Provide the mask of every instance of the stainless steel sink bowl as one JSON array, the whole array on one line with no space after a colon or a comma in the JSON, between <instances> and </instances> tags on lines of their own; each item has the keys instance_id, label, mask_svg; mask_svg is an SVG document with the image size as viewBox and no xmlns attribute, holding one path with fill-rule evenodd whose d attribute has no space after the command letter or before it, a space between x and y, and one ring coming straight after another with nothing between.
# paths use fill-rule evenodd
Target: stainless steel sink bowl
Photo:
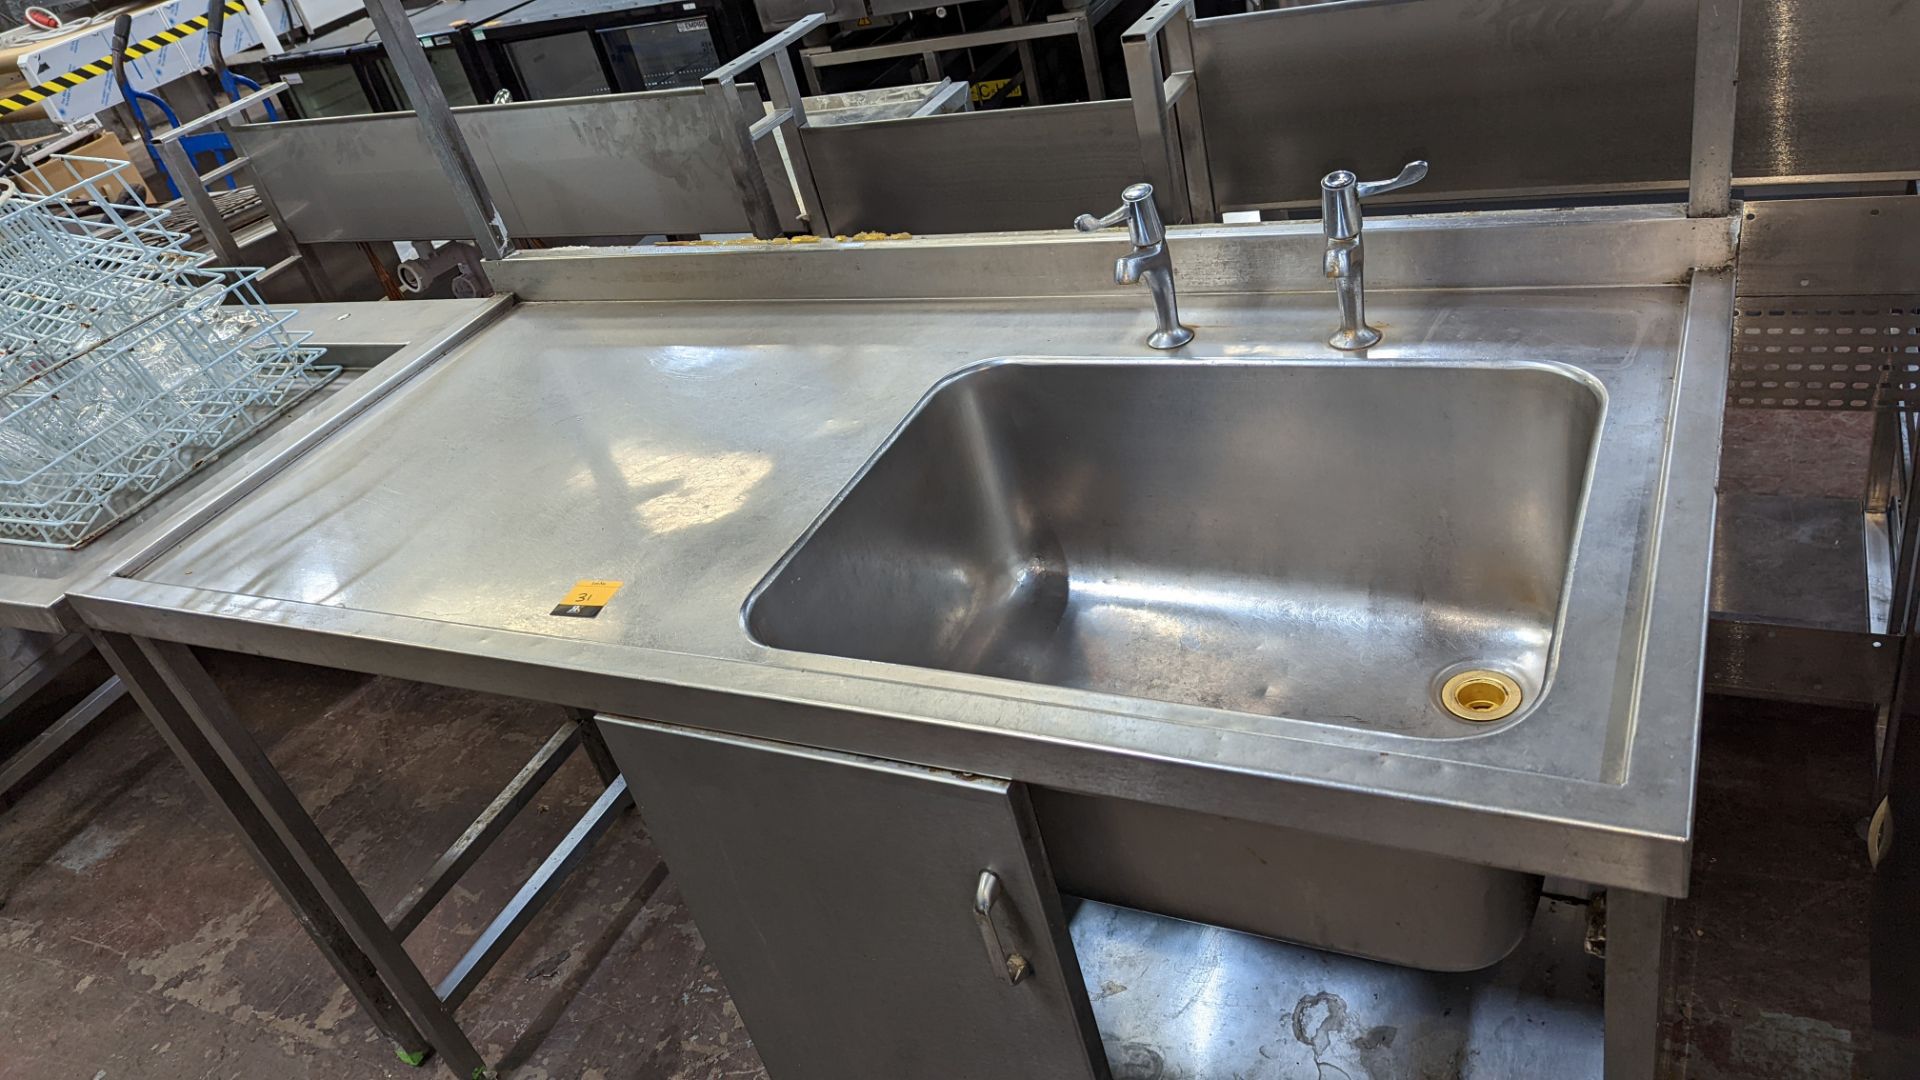
<instances>
[{"instance_id":1,"label":"stainless steel sink bowl","mask_svg":"<svg viewBox=\"0 0 1920 1080\"><path fill-rule=\"evenodd\" d=\"M1567 367L1528 363L1014 360L974 365L937 385L756 592L747 609L748 631L765 646L1033 682L1430 738L1466 737L1522 720L1543 695L1605 397L1596 383ZM1441 707L1445 679L1467 667L1502 672L1521 687L1522 707L1494 725L1465 721Z\"/></svg>"},{"instance_id":2,"label":"stainless steel sink bowl","mask_svg":"<svg viewBox=\"0 0 1920 1080\"><path fill-rule=\"evenodd\" d=\"M1504 959L1526 937L1542 891L1542 877L1278 826L1248 822L1143 802L1034 788L1031 795L1051 868L1061 890L1076 896L1415 968L1453 972L1480 970Z\"/></svg>"}]
</instances>

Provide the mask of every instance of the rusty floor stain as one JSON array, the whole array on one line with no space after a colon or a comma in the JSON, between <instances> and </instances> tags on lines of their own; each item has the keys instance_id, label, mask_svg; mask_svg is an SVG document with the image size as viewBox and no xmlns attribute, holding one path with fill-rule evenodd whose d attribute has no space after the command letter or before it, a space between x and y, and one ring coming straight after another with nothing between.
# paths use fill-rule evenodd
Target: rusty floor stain
<instances>
[{"instance_id":1,"label":"rusty floor stain","mask_svg":"<svg viewBox=\"0 0 1920 1080\"><path fill-rule=\"evenodd\" d=\"M447 1076L397 1063L219 818L127 702L0 815L0 1080L375 1080ZM1703 759L1693 898L1672 908L1665 1076L1692 1080L1863 1077L1867 1029L1865 860L1856 834L1870 752L1866 725L1848 715L1710 698ZM689 914L637 821L623 820L459 1013L478 1045L513 1080L754 1080L765 1075ZM214 654L208 664L379 906L391 905L560 721L551 707L243 657ZM585 761L574 760L409 942L431 977L442 973L590 800L597 784ZM68 693L84 692L91 669L75 675Z\"/></svg>"}]
</instances>

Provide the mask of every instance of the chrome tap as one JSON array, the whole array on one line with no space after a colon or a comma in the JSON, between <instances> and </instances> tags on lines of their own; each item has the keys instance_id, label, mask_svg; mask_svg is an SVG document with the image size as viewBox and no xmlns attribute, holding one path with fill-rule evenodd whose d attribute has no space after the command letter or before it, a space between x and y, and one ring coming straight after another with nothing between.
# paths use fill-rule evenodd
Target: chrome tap
<instances>
[{"instance_id":1,"label":"chrome tap","mask_svg":"<svg viewBox=\"0 0 1920 1080\"><path fill-rule=\"evenodd\" d=\"M1327 174L1321 182L1323 201L1323 226L1327 242L1324 273L1335 282L1341 310L1342 326L1328 341L1334 348L1349 351L1366 349L1380 342L1382 334L1365 322L1361 199L1405 188L1427 177L1428 163L1422 160L1409 163L1396 177L1385 181L1359 182L1351 171L1341 170Z\"/></svg>"},{"instance_id":2,"label":"chrome tap","mask_svg":"<svg viewBox=\"0 0 1920 1080\"><path fill-rule=\"evenodd\" d=\"M1084 213L1075 220L1075 227L1084 232L1092 232L1126 222L1134 250L1116 260L1115 284L1126 285L1138 282L1146 285L1152 297L1158 326L1146 341L1152 348L1166 350L1179 348L1194 339L1194 331L1179 322L1172 262L1165 242L1164 227L1153 199L1153 189L1149 183L1135 183L1123 189L1121 207L1100 219Z\"/></svg>"}]
</instances>

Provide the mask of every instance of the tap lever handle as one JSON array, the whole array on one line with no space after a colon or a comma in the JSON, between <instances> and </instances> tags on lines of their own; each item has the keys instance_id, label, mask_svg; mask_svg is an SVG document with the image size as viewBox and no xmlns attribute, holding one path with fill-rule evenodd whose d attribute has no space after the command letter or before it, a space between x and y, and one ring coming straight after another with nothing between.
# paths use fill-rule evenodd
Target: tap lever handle
<instances>
[{"instance_id":1,"label":"tap lever handle","mask_svg":"<svg viewBox=\"0 0 1920 1080\"><path fill-rule=\"evenodd\" d=\"M1124 223L1128 226L1131 242L1138 247L1145 247L1164 242L1164 227L1153 198L1153 189L1149 183L1136 183L1129 186L1122 191L1122 205L1107 215L1097 218L1090 214L1080 214L1075 221L1075 228L1083 232L1093 232Z\"/></svg>"},{"instance_id":2,"label":"tap lever handle","mask_svg":"<svg viewBox=\"0 0 1920 1080\"><path fill-rule=\"evenodd\" d=\"M1404 166L1400 173L1391 179L1357 183L1355 189L1357 197L1362 199L1407 188L1425 179L1429 170L1429 163L1424 160L1416 160Z\"/></svg>"},{"instance_id":3,"label":"tap lever handle","mask_svg":"<svg viewBox=\"0 0 1920 1080\"><path fill-rule=\"evenodd\" d=\"M1129 207L1123 206L1098 219L1092 214L1085 213L1078 215L1074 223L1075 228L1082 232L1093 232L1102 230L1123 223L1129 212Z\"/></svg>"},{"instance_id":4,"label":"tap lever handle","mask_svg":"<svg viewBox=\"0 0 1920 1080\"><path fill-rule=\"evenodd\" d=\"M1322 179L1323 221L1327 238L1337 240L1352 240L1359 236L1361 225L1360 199L1405 188L1424 180L1430 168L1425 160L1417 160L1405 166L1397 176L1382 181L1360 182L1350 170L1338 170L1328 174Z\"/></svg>"}]
</instances>

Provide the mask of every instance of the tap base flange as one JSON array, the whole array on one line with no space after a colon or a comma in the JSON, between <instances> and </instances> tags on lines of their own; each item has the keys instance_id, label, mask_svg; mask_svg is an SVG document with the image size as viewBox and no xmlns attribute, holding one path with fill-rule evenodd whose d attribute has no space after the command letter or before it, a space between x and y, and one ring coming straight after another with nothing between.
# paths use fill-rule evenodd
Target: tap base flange
<instances>
[{"instance_id":1,"label":"tap base flange","mask_svg":"<svg viewBox=\"0 0 1920 1080\"><path fill-rule=\"evenodd\" d=\"M1383 334L1371 327L1365 325L1353 330L1342 329L1330 337L1329 343L1333 348L1344 351L1355 351L1367 349L1379 343Z\"/></svg>"},{"instance_id":2,"label":"tap base flange","mask_svg":"<svg viewBox=\"0 0 1920 1080\"><path fill-rule=\"evenodd\" d=\"M1172 329L1150 333L1147 344L1154 349L1169 350L1180 348L1193 340L1195 335L1192 329L1183 325L1178 325Z\"/></svg>"}]
</instances>

